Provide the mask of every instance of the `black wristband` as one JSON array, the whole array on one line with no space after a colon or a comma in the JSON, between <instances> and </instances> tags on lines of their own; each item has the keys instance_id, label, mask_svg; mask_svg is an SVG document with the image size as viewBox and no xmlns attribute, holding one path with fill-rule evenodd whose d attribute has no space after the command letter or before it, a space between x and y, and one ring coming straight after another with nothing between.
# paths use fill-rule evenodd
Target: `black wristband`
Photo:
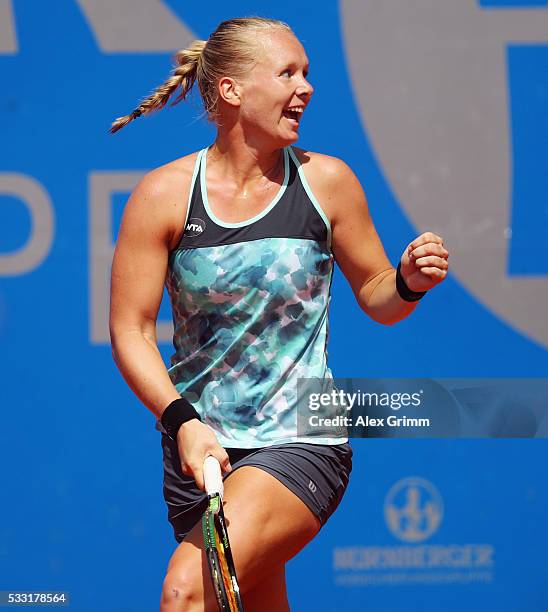
<instances>
[{"instance_id":1,"label":"black wristband","mask_svg":"<svg viewBox=\"0 0 548 612\"><path fill-rule=\"evenodd\" d=\"M165 430L169 438L176 441L178 431L182 424L190 420L195 419L201 420L200 416L189 401L183 398L180 398L170 403L163 412L160 419L163 427Z\"/></svg>"},{"instance_id":2,"label":"black wristband","mask_svg":"<svg viewBox=\"0 0 548 612\"><path fill-rule=\"evenodd\" d=\"M405 282L401 273L401 262L397 265L396 276L396 289L400 297L405 301L411 302L415 302L421 299L427 292L416 292L409 289Z\"/></svg>"}]
</instances>

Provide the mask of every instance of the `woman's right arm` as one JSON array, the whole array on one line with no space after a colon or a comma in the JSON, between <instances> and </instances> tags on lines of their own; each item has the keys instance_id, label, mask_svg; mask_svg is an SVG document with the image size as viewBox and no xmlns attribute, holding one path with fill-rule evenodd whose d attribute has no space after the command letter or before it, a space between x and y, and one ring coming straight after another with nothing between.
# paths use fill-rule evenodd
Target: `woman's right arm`
<instances>
[{"instance_id":1,"label":"woman's right arm","mask_svg":"<svg viewBox=\"0 0 548 612\"><path fill-rule=\"evenodd\" d=\"M110 329L113 357L126 382L147 408L158 418L169 404L180 396L172 382L157 346L156 321L162 297L170 250L179 237L186 211L185 187L188 195L190 176L180 168L176 170L164 167L148 173L134 190L126 204L116 246L112 268L111 289ZM226 468L229 457L218 443L214 431L194 418L181 426L177 439L184 471L194 476L200 487L202 483L201 467L207 453L217 457Z\"/></svg>"},{"instance_id":2,"label":"woman's right arm","mask_svg":"<svg viewBox=\"0 0 548 612\"><path fill-rule=\"evenodd\" d=\"M175 229L173 216L169 204L169 184L162 183L160 171L154 171L145 176L132 193L125 207L113 260L111 282L110 333L114 360L127 383L147 408L159 418L164 408L180 396L171 381L156 343L156 320L162 297L170 243Z\"/></svg>"}]
</instances>

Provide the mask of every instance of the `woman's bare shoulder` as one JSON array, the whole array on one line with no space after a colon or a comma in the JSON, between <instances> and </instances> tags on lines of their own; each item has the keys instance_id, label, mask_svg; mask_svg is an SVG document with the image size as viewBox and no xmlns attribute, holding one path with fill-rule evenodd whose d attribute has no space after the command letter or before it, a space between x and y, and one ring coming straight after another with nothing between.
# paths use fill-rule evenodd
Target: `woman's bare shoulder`
<instances>
[{"instance_id":1,"label":"woman's bare shoulder","mask_svg":"<svg viewBox=\"0 0 548 612\"><path fill-rule=\"evenodd\" d=\"M135 226L145 224L160 235L165 237L166 244L171 247L183 230L183 226L187 210L191 181L198 153L195 152L148 171L134 189L126 205L124 216L128 225Z\"/></svg>"},{"instance_id":2,"label":"woman's bare shoulder","mask_svg":"<svg viewBox=\"0 0 548 612\"><path fill-rule=\"evenodd\" d=\"M342 172L347 172L351 171L347 164L339 158L332 156L300 148L294 147L292 148L306 172L310 172L317 173L327 179L337 176Z\"/></svg>"},{"instance_id":3,"label":"woman's bare shoulder","mask_svg":"<svg viewBox=\"0 0 548 612\"><path fill-rule=\"evenodd\" d=\"M197 157L200 152L195 152L169 162L151 170L147 173L143 179L149 188L157 190L160 192L167 193L171 190L177 190L178 193L182 188L188 191L193 173Z\"/></svg>"},{"instance_id":4,"label":"woman's bare shoulder","mask_svg":"<svg viewBox=\"0 0 548 612\"><path fill-rule=\"evenodd\" d=\"M344 161L336 157L294 147L293 149L301 164L307 181L312 191L331 221L335 218L341 200L362 190L359 182L351 169Z\"/></svg>"}]
</instances>

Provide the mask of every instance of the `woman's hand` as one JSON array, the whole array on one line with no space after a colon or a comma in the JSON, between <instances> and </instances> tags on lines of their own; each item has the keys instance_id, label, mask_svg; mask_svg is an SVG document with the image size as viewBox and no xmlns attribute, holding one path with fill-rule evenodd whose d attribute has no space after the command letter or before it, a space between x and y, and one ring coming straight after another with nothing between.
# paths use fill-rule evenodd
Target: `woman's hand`
<instances>
[{"instance_id":1,"label":"woman's hand","mask_svg":"<svg viewBox=\"0 0 548 612\"><path fill-rule=\"evenodd\" d=\"M429 231L421 235L411 242L405 250L401 258L401 273L404 281L411 291L420 292L426 291L443 281L447 274L449 252L443 247L443 238Z\"/></svg>"},{"instance_id":2,"label":"woman's hand","mask_svg":"<svg viewBox=\"0 0 548 612\"><path fill-rule=\"evenodd\" d=\"M185 475L193 477L199 489L204 490L203 465L205 458L210 455L215 457L220 461L222 473L229 473L232 469L227 452L218 442L214 432L209 426L196 419L193 419L183 424L178 430L177 439L178 450L181 461L182 470Z\"/></svg>"}]
</instances>

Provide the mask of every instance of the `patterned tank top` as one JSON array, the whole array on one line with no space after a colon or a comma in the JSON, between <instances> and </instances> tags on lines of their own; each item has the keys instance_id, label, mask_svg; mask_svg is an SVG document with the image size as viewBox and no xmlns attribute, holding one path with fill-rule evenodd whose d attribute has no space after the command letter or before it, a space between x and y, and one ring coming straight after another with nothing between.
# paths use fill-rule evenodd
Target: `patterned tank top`
<instances>
[{"instance_id":1,"label":"patterned tank top","mask_svg":"<svg viewBox=\"0 0 548 612\"><path fill-rule=\"evenodd\" d=\"M184 231L179 244L170 254L166 283L172 305L174 328L174 348L169 375L178 392L193 404L204 422L214 430L221 445L228 448L252 448L291 442L341 444L346 438L321 437L321 431L303 433L297 426L297 412L306 413L307 406L299 406L298 382L309 379L332 383L332 375L327 365L328 311L333 265L330 224L307 183L302 167L292 148L284 148L284 180L276 196L261 213L246 221L231 224L218 219L209 206L205 177L207 148L199 152L193 174Z\"/></svg>"}]
</instances>

